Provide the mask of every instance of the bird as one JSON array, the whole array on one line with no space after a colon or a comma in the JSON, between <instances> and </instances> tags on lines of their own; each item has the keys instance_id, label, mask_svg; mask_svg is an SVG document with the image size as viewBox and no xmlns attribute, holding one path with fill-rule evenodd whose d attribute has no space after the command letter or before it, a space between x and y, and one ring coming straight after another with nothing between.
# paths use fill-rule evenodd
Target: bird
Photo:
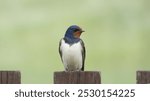
<instances>
[{"instance_id":1,"label":"bird","mask_svg":"<svg viewBox=\"0 0 150 101\"><path fill-rule=\"evenodd\" d=\"M86 32L79 27L80 26L75 25L71 25L66 31L64 37L60 40L59 45L59 53L63 64L65 69L65 71L84 71L84 66L86 53L85 46L83 41L80 37L83 32Z\"/></svg>"}]
</instances>

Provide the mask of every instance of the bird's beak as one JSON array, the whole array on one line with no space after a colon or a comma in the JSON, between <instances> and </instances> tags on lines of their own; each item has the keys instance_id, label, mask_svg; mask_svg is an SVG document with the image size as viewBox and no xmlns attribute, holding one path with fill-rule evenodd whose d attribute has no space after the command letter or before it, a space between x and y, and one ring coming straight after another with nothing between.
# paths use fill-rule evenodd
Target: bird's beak
<instances>
[{"instance_id":1,"label":"bird's beak","mask_svg":"<svg viewBox=\"0 0 150 101\"><path fill-rule=\"evenodd\" d=\"M81 30L81 32L86 32L83 30Z\"/></svg>"}]
</instances>

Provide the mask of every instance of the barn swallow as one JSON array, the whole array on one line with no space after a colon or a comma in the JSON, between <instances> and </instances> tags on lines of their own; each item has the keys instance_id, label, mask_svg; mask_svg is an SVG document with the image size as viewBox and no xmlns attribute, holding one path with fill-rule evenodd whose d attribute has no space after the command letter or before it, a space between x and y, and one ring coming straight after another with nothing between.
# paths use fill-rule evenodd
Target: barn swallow
<instances>
[{"instance_id":1,"label":"barn swallow","mask_svg":"<svg viewBox=\"0 0 150 101\"><path fill-rule=\"evenodd\" d=\"M76 25L73 25L69 27L66 32L64 36L65 37L61 39L59 43L59 53L63 64L65 69L65 71L84 71L85 56L86 54L84 43L80 37L82 33L83 32L84 32L80 27Z\"/></svg>"}]
</instances>

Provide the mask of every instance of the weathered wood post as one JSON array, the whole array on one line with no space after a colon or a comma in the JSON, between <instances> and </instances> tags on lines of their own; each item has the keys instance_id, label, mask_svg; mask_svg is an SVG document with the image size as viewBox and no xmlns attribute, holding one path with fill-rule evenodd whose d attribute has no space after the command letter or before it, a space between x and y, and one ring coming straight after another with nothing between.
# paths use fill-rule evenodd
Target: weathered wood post
<instances>
[{"instance_id":1,"label":"weathered wood post","mask_svg":"<svg viewBox=\"0 0 150 101\"><path fill-rule=\"evenodd\" d=\"M137 78L137 84L146 84L150 83L150 71L137 71L136 75L137 74L136 80Z\"/></svg>"},{"instance_id":2,"label":"weathered wood post","mask_svg":"<svg viewBox=\"0 0 150 101\"><path fill-rule=\"evenodd\" d=\"M0 71L0 84L20 84L21 82L21 73L18 71Z\"/></svg>"},{"instance_id":3,"label":"weathered wood post","mask_svg":"<svg viewBox=\"0 0 150 101\"><path fill-rule=\"evenodd\" d=\"M54 84L100 84L101 82L100 72L94 71L83 71L69 72L62 71L60 72L54 72Z\"/></svg>"}]
</instances>

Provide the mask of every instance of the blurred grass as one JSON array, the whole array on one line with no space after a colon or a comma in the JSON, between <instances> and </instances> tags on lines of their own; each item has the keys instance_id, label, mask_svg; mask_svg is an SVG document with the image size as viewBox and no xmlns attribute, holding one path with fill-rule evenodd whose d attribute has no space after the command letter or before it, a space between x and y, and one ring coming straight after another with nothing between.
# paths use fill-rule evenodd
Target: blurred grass
<instances>
[{"instance_id":1,"label":"blurred grass","mask_svg":"<svg viewBox=\"0 0 150 101\"><path fill-rule=\"evenodd\" d=\"M58 42L63 36L67 28L72 24L76 24L82 27L86 32L82 36L86 46L87 51L86 64L86 70L101 71L102 73L102 83L135 83L135 70L150 70L150 29L150 1L148 0L82 0L77 0L73 1L67 0L62 1L50 0L0 0L0 70L20 70L22 73L22 83L53 83L53 71L60 71L64 70L58 52Z\"/></svg>"}]
</instances>

